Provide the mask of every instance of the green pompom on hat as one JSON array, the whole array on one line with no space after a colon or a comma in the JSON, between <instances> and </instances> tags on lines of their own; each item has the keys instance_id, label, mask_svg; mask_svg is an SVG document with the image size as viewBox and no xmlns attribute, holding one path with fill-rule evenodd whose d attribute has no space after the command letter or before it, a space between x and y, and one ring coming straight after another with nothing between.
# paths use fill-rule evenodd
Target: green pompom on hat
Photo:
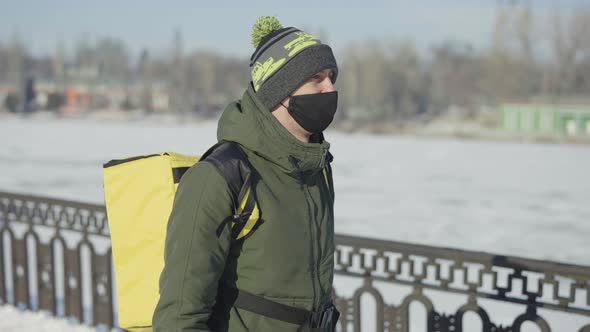
<instances>
[{"instance_id":1,"label":"green pompom on hat","mask_svg":"<svg viewBox=\"0 0 590 332\"><path fill-rule=\"evenodd\" d=\"M331 48L327 45L322 43L317 37L293 27L284 28L277 18L273 16L260 16L252 27L251 38L252 44L256 49L252 55L250 61L252 84L254 90L265 106L271 111L283 100L315 74L325 69L330 69L334 72L331 80L335 83L338 72L338 68Z\"/></svg>"},{"instance_id":2,"label":"green pompom on hat","mask_svg":"<svg viewBox=\"0 0 590 332\"><path fill-rule=\"evenodd\" d=\"M260 16L256 21L252 29L251 35L253 48L257 48L264 37L277 30L283 29L283 27L276 17L272 16Z\"/></svg>"}]
</instances>

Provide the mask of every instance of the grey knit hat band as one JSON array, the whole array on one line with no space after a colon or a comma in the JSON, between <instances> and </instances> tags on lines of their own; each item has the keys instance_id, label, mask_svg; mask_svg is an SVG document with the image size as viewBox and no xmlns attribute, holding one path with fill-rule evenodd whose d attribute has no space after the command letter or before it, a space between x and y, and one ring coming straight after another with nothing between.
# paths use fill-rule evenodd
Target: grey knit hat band
<instances>
[{"instance_id":1,"label":"grey knit hat band","mask_svg":"<svg viewBox=\"0 0 590 332\"><path fill-rule=\"evenodd\" d=\"M329 46L322 44L320 40L314 36L295 28L285 28L268 37L252 56L250 64L253 87L265 105L271 110L308 79L321 70L330 68L334 70L333 83L337 73L336 61Z\"/></svg>"}]
</instances>

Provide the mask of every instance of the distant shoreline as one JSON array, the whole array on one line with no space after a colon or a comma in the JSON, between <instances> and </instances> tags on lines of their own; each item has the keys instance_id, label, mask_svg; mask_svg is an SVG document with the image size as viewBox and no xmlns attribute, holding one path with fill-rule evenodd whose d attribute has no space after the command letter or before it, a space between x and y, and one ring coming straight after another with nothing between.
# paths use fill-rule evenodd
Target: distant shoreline
<instances>
[{"instance_id":1,"label":"distant shoreline","mask_svg":"<svg viewBox=\"0 0 590 332\"><path fill-rule=\"evenodd\" d=\"M453 138L471 140L520 143L573 144L590 145L590 135L580 135L552 134L529 132L513 132L493 127L485 126L477 122L467 122L439 121L439 122L427 124L423 123L398 125L390 123L372 124L357 127L352 129L350 124L336 124L334 129L339 131L383 135L389 135L438 138Z\"/></svg>"},{"instance_id":2,"label":"distant shoreline","mask_svg":"<svg viewBox=\"0 0 590 332\"><path fill-rule=\"evenodd\" d=\"M373 122L361 124L357 124L351 121L340 121L333 124L331 130L347 133L361 133L375 135L387 135L438 138L451 138L471 140L501 142L528 143L569 144L590 145L590 135L574 135L508 131L496 127L480 119L466 120L440 118L427 122L418 121L390 122ZM188 125L201 123L205 121L217 121L217 117L205 117L192 113L187 113L183 115L178 115L170 113L147 113L141 110L123 111L101 110L91 112L77 113L60 113L52 111L39 111L29 114L18 114L0 111L0 121L4 118L64 119L75 120L92 120L112 122L136 122L145 121L149 123L172 124L183 124Z\"/></svg>"}]
</instances>

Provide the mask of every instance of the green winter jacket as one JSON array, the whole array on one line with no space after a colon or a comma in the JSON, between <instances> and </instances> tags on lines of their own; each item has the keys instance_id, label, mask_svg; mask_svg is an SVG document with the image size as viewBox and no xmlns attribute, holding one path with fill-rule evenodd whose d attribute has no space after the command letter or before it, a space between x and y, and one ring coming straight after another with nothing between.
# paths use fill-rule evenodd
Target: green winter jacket
<instances>
[{"instance_id":1,"label":"green winter jacket","mask_svg":"<svg viewBox=\"0 0 590 332\"><path fill-rule=\"evenodd\" d=\"M331 174L324 172L329 158L329 143L320 138L321 143L303 143L290 134L262 104L250 85L240 101L232 103L224 110L218 124L218 140L238 142L246 154L255 171L252 187L260 210L260 226L246 240L232 241L229 222L220 237L216 236L216 230L224 219L233 213L231 193L225 180L217 169L208 162L199 162L187 171L180 182L167 229L165 255L165 266L160 277L160 298L153 317L153 331L296 331L298 326L259 315L237 307L217 295L231 290L240 289L280 303L310 310L318 310L331 301L333 276L334 232L333 214L334 198Z\"/></svg>"}]
</instances>

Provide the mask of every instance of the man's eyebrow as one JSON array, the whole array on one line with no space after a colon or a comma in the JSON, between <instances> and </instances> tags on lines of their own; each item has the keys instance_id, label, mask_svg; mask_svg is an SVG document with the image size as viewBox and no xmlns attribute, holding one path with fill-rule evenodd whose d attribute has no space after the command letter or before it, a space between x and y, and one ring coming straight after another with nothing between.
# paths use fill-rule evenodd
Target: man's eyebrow
<instances>
[{"instance_id":1,"label":"man's eyebrow","mask_svg":"<svg viewBox=\"0 0 590 332\"><path fill-rule=\"evenodd\" d=\"M331 77L329 78L333 77L334 74L332 70L329 70L327 74L325 71L320 71L316 73L308 79L311 80L313 80L318 78L322 78L326 76Z\"/></svg>"}]
</instances>

